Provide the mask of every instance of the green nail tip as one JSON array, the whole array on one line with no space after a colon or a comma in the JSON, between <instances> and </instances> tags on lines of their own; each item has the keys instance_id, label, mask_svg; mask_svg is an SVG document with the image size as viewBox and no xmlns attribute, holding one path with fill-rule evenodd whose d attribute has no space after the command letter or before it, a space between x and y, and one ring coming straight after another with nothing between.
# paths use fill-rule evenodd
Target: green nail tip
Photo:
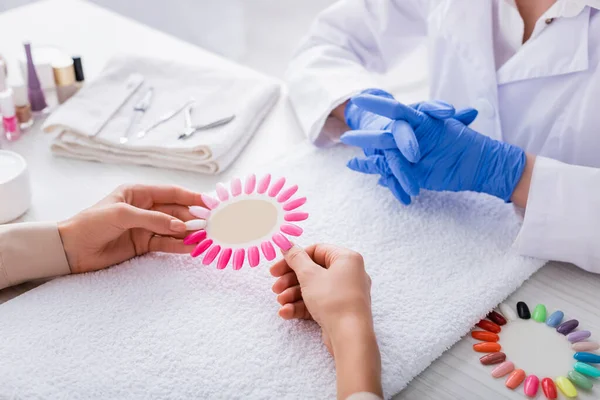
<instances>
[{"instance_id":1,"label":"green nail tip","mask_svg":"<svg viewBox=\"0 0 600 400\"><path fill-rule=\"evenodd\" d=\"M577 362L574 366L575 371L588 376L596 378L596 377L600 377L600 369L597 368L588 364L581 362Z\"/></svg>"},{"instance_id":2,"label":"green nail tip","mask_svg":"<svg viewBox=\"0 0 600 400\"><path fill-rule=\"evenodd\" d=\"M568 376L569 380L573 382L574 384L582 389L588 390L592 388L593 387L593 383L586 377L580 373L576 371L569 371Z\"/></svg>"},{"instance_id":3,"label":"green nail tip","mask_svg":"<svg viewBox=\"0 0 600 400\"><path fill-rule=\"evenodd\" d=\"M533 312L532 319L533 319L538 322L545 322L546 318L546 307L542 304L537 304Z\"/></svg>"}]
</instances>

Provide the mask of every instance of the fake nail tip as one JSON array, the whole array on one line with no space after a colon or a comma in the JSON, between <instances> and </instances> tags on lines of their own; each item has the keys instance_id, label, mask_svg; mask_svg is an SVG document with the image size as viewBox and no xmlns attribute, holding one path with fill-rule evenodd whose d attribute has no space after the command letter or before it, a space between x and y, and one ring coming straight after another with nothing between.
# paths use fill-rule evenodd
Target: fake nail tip
<instances>
[{"instance_id":1,"label":"fake nail tip","mask_svg":"<svg viewBox=\"0 0 600 400\"><path fill-rule=\"evenodd\" d=\"M594 364L600 364L600 355L592 353L586 352L578 352L573 355L573 356L577 361Z\"/></svg>"},{"instance_id":2,"label":"fake nail tip","mask_svg":"<svg viewBox=\"0 0 600 400\"><path fill-rule=\"evenodd\" d=\"M220 203L217 199L214 198L205 194L201 194L201 199L208 209L212 210L216 208Z\"/></svg>"},{"instance_id":3,"label":"fake nail tip","mask_svg":"<svg viewBox=\"0 0 600 400\"><path fill-rule=\"evenodd\" d=\"M285 184L285 179L286 178L282 177L275 181L271 187L268 192L268 196L273 197L277 196Z\"/></svg>"},{"instance_id":4,"label":"fake nail tip","mask_svg":"<svg viewBox=\"0 0 600 400\"><path fill-rule=\"evenodd\" d=\"M552 400L557 399L558 394L557 391L556 386L551 378L544 378L541 382L542 390L547 399Z\"/></svg>"},{"instance_id":5,"label":"fake nail tip","mask_svg":"<svg viewBox=\"0 0 600 400\"><path fill-rule=\"evenodd\" d=\"M259 249L255 246L253 246L248 249L248 258L249 264L251 267L255 267L259 264L260 260Z\"/></svg>"},{"instance_id":6,"label":"fake nail tip","mask_svg":"<svg viewBox=\"0 0 600 400\"><path fill-rule=\"evenodd\" d=\"M565 396L569 398L573 398L577 396L577 391L575 387L573 385L566 377L561 376L556 378L556 384L560 390Z\"/></svg>"},{"instance_id":7,"label":"fake nail tip","mask_svg":"<svg viewBox=\"0 0 600 400\"><path fill-rule=\"evenodd\" d=\"M245 254L245 250L243 249L238 249L234 252L233 261L233 266L234 270L238 270L242 268L244 262Z\"/></svg>"},{"instance_id":8,"label":"fake nail tip","mask_svg":"<svg viewBox=\"0 0 600 400\"><path fill-rule=\"evenodd\" d=\"M284 251L285 251L289 250L292 246L291 242L284 236L279 233L277 233L273 235L272 239L274 243Z\"/></svg>"},{"instance_id":9,"label":"fake nail tip","mask_svg":"<svg viewBox=\"0 0 600 400\"><path fill-rule=\"evenodd\" d=\"M500 326L504 325L508 322L507 321L504 316L499 313L495 311L491 311L487 316L488 319Z\"/></svg>"},{"instance_id":10,"label":"fake nail tip","mask_svg":"<svg viewBox=\"0 0 600 400\"><path fill-rule=\"evenodd\" d=\"M513 362L509 361L506 361L494 368L491 373L492 377L497 378L502 377L510 373L514 370L515 367Z\"/></svg>"},{"instance_id":11,"label":"fake nail tip","mask_svg":"<svg viewBox=\"0 0 600 400\"><path fill-rule=\"evenodd\" d=\"M293 185L282 192L278 195L277 200L279 203L283 203L290 199L297 191L298 190L298 186L297 185Z\"/></svg>"},{"instance_id":12,"label":"fake nail tip","mask_svg":"<svg viewBox=\"0 0 600 400\"><path fill-rule=\"evenodd\" d=\"M284 219L285 221L290 222L294 222L303 221L307 219L309 215L308 213L304 212L290 212L285 214Z\"/></svg>"},{"instance_id":13,"label":"fake nail tip","mask_svg":"<svg viewBox=\"0 0 600 400\"><path fill-rule=\"evenodd\" d=\"M591 332L586 330L581 330L583 331L576 331L572 332L567 335L567 340L572 343L574 343L582 341L590 337L591 336Z\"/></svg>"},{"instance_id":14,"label":"fake nail tip","mask_svg":"<svg viewBox=\"0 0 600 400\"><path fill-rule=\"evenodd\" d=\"M224 184L220 183L217 183L216 188L217 197L222 201L225 201L229 199L229 193L227 190L227 189Z\"/></svg>"},{"instance_id":15,"label":"fake nail tip","mask_svg":"<svg viewBox=\"0 0 600 400\"><path fill-rule=\"evenodd\" d=\"M530 319L531 316L530 311L526 303L521 301L517 303L517 310L519 318L524 319Z\"/></svg>"},{"instance_id":16,"label":"fake nail tip","mask_svg":"<svg viewBox=\"0 0 600 400\"><path fill-rule=\"evenodd\" d=\"M190 214L198 218L204 219L208 219L210 216L210 210L200 206L190 206L189 209Z\"/></svg>"},{"instance_id":17,"label":"fake nail tip","mask_svg":"<svg viewBox=\"0 0 600 400\"><path fill-rule=\"evenodd\" d=\"M503 362L507 359L505 353L499 352L494 352L481 357L479 362L483 365L489 365L498 364Z\"/></svg>"},{"instance_id":18,"label":"fake nail tip","mask_svg":"<svg viewBox=\"0 0 600 400\"><path fill-rule=\"evenodd\" d=\"M238 178L234 178L231 182L231 192L234 197L238 196L240 195L242 190L241 185L241 180Z\"/></svg>"},{"instance_id":19,"label":"fake nail tip","mask_svg":"<svg viewBox=\"0 0 600 400\"><path fill-rule=\"evenodd\" d=\"M505 318L506 319L510 321L514 321L518 319L518 318L515 312L512 307L505 303L501 303L498 307L501 313Z\"/></svg>"},{"instance_id":20,"label":"fake nail tip","mask_svg":"<svg viewBox=\"0 0 600 400\"><path fill-rule=\"evenodd\" d=\"M507 387L512 390L516 389L524 380L526 376L525 371L521 369L516 369L509 375L505 383L506 387Z\"/></svg>"},{"instance_id":21,"label":"fake nail tip","mask_svg":"<svg viewBox=\"0 0 600 400\"><path fill-rule=\"evenodd\" d=\"M251 174L247 176L245 184L244 191L246 194L250 194L254 191L256 184L256 176L253 174Z\"/></svg>"},{"instance_id":22,"label":"fake nail tip","mask_svg":"<svg viewBox=\"0 0 600 400\"><path fill-rule=\"evenodd\" d=\"M205 251L212 245L213 241L214 240L209 239L205 239L197 245L195 249L191 252L191 257L196 257L200 255Z\"/></svg>"},{"instance_id":23,"label":"fake nail tip","mask_svg":"<svg viewBox=\"0 0 600 400\"><path fill-rule=\"evenodd\" d=\"M574 366L574 370L580 373L591 377L596 378L600 377L600 369L597 368L585 363L581 362L576 362Z\"/></svg>"},{"instance_id":24,"label":"fake nail tip","mask_svg":"<svg viewBox=\"0 0 600 400\"><path fill-rule=\"evenodd\" d=\"M596 342L580 341L582 342L577 342L572 345L572 349L577 352L581 352L592 351L600 349L600 344Z\"/></svg>"},{"instance_id":25,"label":"fake nail tip","mask_svg":"<svg viewBox=\"0 0 600 400\"><path fill-rule=\"evenodd\" d=\"M217 269L221 269L221 270L226 268L228 264L232 254L232 249L230 248L225 248L221 253L217 262Z\"/></svg>"},{"instance_id":26,"label":"fake nail tip","mask_svg":"<svg viewBox=\"0 0 600 400\"><path fill-rule=\"evenodd\" d=\"M473 331L472 330L471 335L474 339L483 341L488 342L498 342L500 338L497 334L490 332L486 331L482 331L476 330L478 331Z\"/></svg>"},{"instance_id":27,"label":"fake nail tip","mask_svg":"<svg viewBox=\"0 0 600 400\"><path fill-rule=\"evenodd\" d=\"M193 233L184 238L183 242L185 245L189 245L198 243L206 238L207 234L205 230L200 230L198 231Z\"/></svg>"},{"instance_id":28,"label":"fake nail tip","mask_svg":"<svg viewBox=\"0 0 600 400\"><path fill-rule=\"evenodd\" d=\"M271 178L271 174L266 174L263 178L262 177L258 183L257 192L257 193L262 194L266 192L269 186Z\"/></svg>"},{"instance_id":29,"label":"fake nail tip","mask_svg":"<svg viewBox=\"0 0 600 400\"><path fill-rule=\"evenodd\" d=\"M202 265L207 265L211 264L219 253L221 249L220 245L215 245L209 249L205 255L202 261Z\"/></svg>"},{"instance_id":30,"label":"fake nail tip","mask_svg":"<svg viewBox=\"0 0 600 400\"><path fill-rule=\"evenodd\" d=\"M273 246L269 241L264 241L266 242L261 243L261 249L266 260L271 261L276 258L276 254L275 250Z\"/></svg>"},{"instance_id":31,"label":"fake nail tip","mask_svg":"<svg viewBox=\"0 0 600 400\"><path fill-rule=\"evenodd\" d=\"M555 328L561 323L563 318L564 318L564 313L561 311L554 311L548 318L546 322L547 326Z\"/></svg>"},{"instance_id":32,"label":"fake nail tip","mask_svg":"<svg viewBox=\"0 0 600 400\"><path fill-rule=\"evenodd\" d=\"M281 231L282 232L291 236L296 236L296 237L300 236L303 232L302 228L298 226L291 224L287 223L289 224L283 224L280 229Z\"/></svg>"},{"instance_id":33,"label":"fake nail tip","mask_svg":"<svg viewBox=\"0 0 600 400\"><path fill-rule=\"evenodd\" d=\"M500 344L493 342L481 342L483 343L478 343L473 345L473 350L477 352L482 352L489 353L498 352L502 349L501 348Z\"/></svg>"},{"instance_id":34,"label":"fake nail tip","mask_svg":"<svg viewBox=\"0 0 600 400\"><path fill-rule=\"evenodd\" d=\"M589 390L592 389L593 385L592 381L588 378L586 377L582 374L576 371L570 371L568 374L568 379L576 386L580 388L585 390Z\"/></svg>"},{"instance_id":35,"label":"fake nail tip","mask_svg":"<svg viewBox=\"0 0 600 400\"><path fill-rule=\"evenodd\" d=\"M539 387L539 379L537 376L533 375L529 375L525 380L524 385L524 392L526 396L531 397L535 397L537 394Z\"/></svg>"},{"instance_id":36,"label":"fake nail tip","mask_svg":"<svg viewBox=\"0 0 600 400\"><path fill-rule=\"evenodd\" d=\"M573 331L579 324L578 320L573 319L562 323L556 328L557 332L558 332L564 335L567 335Z\"/></svg>"},{"instance_id":37,"label":"fake nail tip","mask_svg":"<svg viewBox=\"0 0 600 400\"><path fill-rule=\"evenodd\" d=\"M481 320L475 325L479 327L481 327L480 328L493 333L497 333L501 332L501 327L498 325L490 321L486 320Z\"/></svg>"},{"instance_id":38,"label":"fake nail tip","mask_svg":"<svg viewBox=\"0 0 600 400\"><path fill-rule=\"evenodd\" d=\"M306 197L302 197L289 201L283 205L283 210L286 211L291 211L305 204L307 200L307 198Z\"/></svg>"},{"instance_id":39,"label":"fake nail tip","mask_svg":"<svg viewBox=\"0 0 600 400\"><path fill-rule=\"evenodd\" d=\"M197 219L193 220L190 220L185 222L186 229L189 231L196 231L202 229L206 227L206 220L202 219Z\"/></svg>"},{"instance_id":40,"label":"fake nail tip","mask_svg":"<svg viewBox=\"0 0 600 400\"><path fill-rule=\"evenodd\" d=\"M534 310L532 315L532 319L538 322L545 322L546 318L546 309L545 305L541 304L537 304Z\"/></svg>"}]
</instances>

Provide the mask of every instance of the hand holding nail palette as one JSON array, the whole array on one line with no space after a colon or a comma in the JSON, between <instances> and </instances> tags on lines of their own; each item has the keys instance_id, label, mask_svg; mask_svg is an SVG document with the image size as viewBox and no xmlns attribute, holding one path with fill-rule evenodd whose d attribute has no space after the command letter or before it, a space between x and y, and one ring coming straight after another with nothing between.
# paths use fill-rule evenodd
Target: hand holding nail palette
<instances>
[{"instance_id":1,"label":"hand holding nail palette","mask_svg":"<svg viewBox=\"0 0 600 400\"><path fill-rule=\"evenodd\" d=\"M184 239L184 244L198 244L191 253L192 258L203 255L202 263L207 266L217 259L217 269L225 269L231 260L234 271L242 268L246 259L251 267L255 267L260 263L261 253L267 261L271 261L277 256L273 244L286 251L292 245L285 235L299 237L303 232L302 228L295 223L308 219L308 214L298 209L307 202L305 197L293 197L299 189L297 185L286 186L286 180L282 177L273 181L269 173L257 181L255 174L250 174L243 184L239 178L232 179L229 191L224 184L217 184L216 191L217 198L202 194L202 199L206 208L199 206L190 207L190 214L205 220L204 228L193 233Z\"/></svg>"}]
</instances>

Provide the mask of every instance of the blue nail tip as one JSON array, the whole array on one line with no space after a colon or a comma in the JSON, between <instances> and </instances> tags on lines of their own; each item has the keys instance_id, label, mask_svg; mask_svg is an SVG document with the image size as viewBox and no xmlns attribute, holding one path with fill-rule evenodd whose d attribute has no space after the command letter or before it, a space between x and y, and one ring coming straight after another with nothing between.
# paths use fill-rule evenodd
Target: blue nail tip
<instances>
[{"instance_id":1,"label":"blue nail tip","mask_svg":"<svg viewBox=\"0 0 600 400\"><path fill-rule=\"evenodd\" d=\"M564 316L564 313L561 311L554 311L548 318L546 322L547 326L555 328L556 327L561 323Z\"/></svg>"}]
</instances>

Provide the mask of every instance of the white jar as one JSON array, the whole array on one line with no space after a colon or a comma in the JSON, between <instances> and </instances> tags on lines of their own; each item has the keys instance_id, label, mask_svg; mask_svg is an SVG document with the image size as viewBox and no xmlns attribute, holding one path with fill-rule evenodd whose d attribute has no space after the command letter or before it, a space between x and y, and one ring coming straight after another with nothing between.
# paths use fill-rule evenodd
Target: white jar
<instances>
[{"instance_id":1,"label":"white jar","mask_svg":"<svg viewBox=\"0 0 600 400\"><path fill-rule=\"evenodd\" d=\"M31 204L31 193L29 177L27 165L24 158L18 154L10 151L0 150L0 224L14 220L26 212Z\"/></svg>"}]
</instances>

